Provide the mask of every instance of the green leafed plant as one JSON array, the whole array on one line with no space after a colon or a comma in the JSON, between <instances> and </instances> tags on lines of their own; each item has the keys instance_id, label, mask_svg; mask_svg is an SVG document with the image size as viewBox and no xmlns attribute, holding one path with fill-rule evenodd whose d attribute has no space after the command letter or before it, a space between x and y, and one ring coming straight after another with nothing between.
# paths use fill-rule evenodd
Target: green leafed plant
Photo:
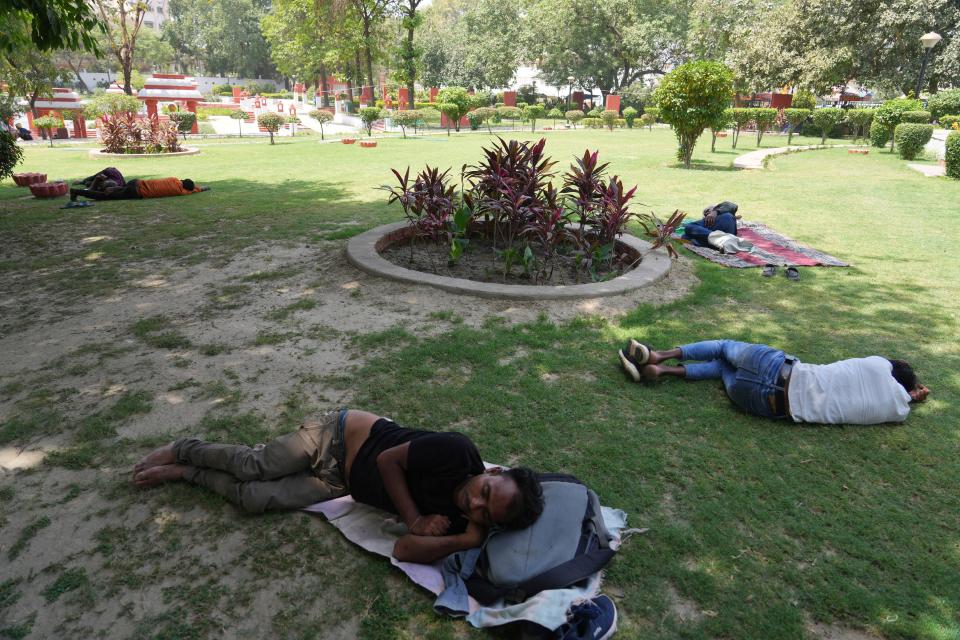
<instances>
[{"instance_id":1,"label":"green leafed plant","mask_svg":"<svg viewBox=\"0 0 960 640\"><path fill-rule=\"evenodd\" d=\"M274 134L279 131L280 127L284 124L284 117L276 113L269 112L259 115L257 121L259 126L265 129L270 134L270 143L271 145L275 144L274 139Z\"/></svg>"},{"instance_id":2,"label":"green leafed plant","mask_svg":"<svg viewBox=\"0 0 960 640\"><path fill-rule=\"evenodd\" d=\"M383 118L383 114L380 108L374 107L366 107L359 110L359 115L368 134L368 137L372 136L372 129L375 122Z\"/></svg>"},{"instance_id":3,"label":"green leafed plant","mask_svg":"<svg viewBox=\"0 0 960 640\"><path fill-rule=\"evenodd\" d=\"M881 106L877 108L874 117L874 123L886 128L887 132L887 139L892 138L894 129L897 125L904 121L904 114L913 111L919 111L923 109L921 101L913 98L908 97L885 101ZM891 153L895 148L896 142L895 139L891 147Z\"/></svg>"},{"instance_id":4,"label":"green leafed plant","mask_svg":"<svg viewBox=\"0 0 960 640\"><path fill-rule=\"evenodd\" d=\"M757 146L759 147L761 143L763 135L776 120L778 113L777 109L769 108L757 108L754 113L754 119L756 123L757 133Z\"/></svg>"},{"instance_id":5,"label":"green leafed plant","mask_svg":"<svg viewBox=\"0 0 960 640\"><path fill-rule=\"evenodd\" d=\"M574 110L569 110L565 112L565 118L576 128L577 123L579 123L586 116L582 110Z\"/></svg>"},{"instance_id":6,"label":"green leafed plant","mask_svg":"<svg viewBox=\"0 0 960 640\"><path fill-rule=\"evenodd\" d=\"M544 117L546 111L543 105L539 104L532 104L525 107L523 111L525 117L531 124L531 132L535 132L536 122L537 120Z\"/></svg>"},{"instance_id":7,"label":"green leafed plant","mask_svg":"<svg viewBox=\"0 0 960 640\"><path fill-rule=\"evenodd\" d=\"M847 111L845 120L850 126L853 132L854 140L866 137L869 127L872 122L874 115L874 109L870 108L855 108Z\"/></svg>"},{"instance_id":8,"label":"green leafed plant","mask_svg":"<svg viewBox=\"0 0 960 640\"><path fill-rule=\"evenodd\" d=\"M334 116L328 111L320 109L315 109L308 114L319 124L321 131L321 140L324 140L324 125L332 121Z\"/></svg>"},{"instance_id":9,"label":"green leafed plant","mask_svg":"<svg viewBox=\"0 0 960 640\"><path fill-rule=\"evenodd\" d=\"M634 121L640 113L634 107L628 107L623 110L623 117L626 122L627 127L632 129L633 127Z\"/></svg>"},{"instance_id":10,"label":"green leafed plant","mask_svg":"<svg viewBox=\"0 0 960 640\"><path fill-rule=\"evenodd\" d=\"M11 134L4 131L0 133L0 181L11 175L12 175L17 164L21 162L23 158L23 150Z\"/></svg>"},{"instance_id":11,"label":"green leafed plant","mask_svg":"<svg viewBox=\"0 0 960 640\"><path fill-rule=\"evenodd\" d=\"M843 110L839 108L830 108L815 109L812 115L813 123L821 132L821 144L825 144L826 138L830 131L843 120L844 116Z\"/></svg>"},{"instance_id":12,"label":"green leafed plant","mask_svg":"<svg viewBox=\"0 0 960 640\"><path fill-rule=\"evenodd\" d=\"M960 87L954 89L942 90L933 95L929 98L927 106L933 118L940 120L942 116L951 114L956 115L960 115Z\"/></svg>"},{"instance_id":13,"label":"green leafed plant","mask_svg":"<svg viewBox=\"0 0 960 640\"><path fill-rule=\"evenodd\" d=\"M232 111L229 117L236 120L238 123L238 132L240 137L242 137L242 127L243 121L247 118L247 114L242 110L238 109L233 111Z\"/></svg>"},{"instance_id":14,"label":"green leafed plant","mask_svg":"<svg viewBox=\"0 0 960 640\"><path fill-rule=\"evenodd\" d=\"M788 108L784 110L784 116L787 120L789 129L788 136L788 147L791 143L793 134L811 115L811 110L803 108Z\"/></svg>"},{"instance_id":15,"label":"green leafed plant","mask_svg":"<svg viewBox=\"0 0 960 640\"><path fill-rule=\"evenodd\" d=\"M613 110L604 110L601 114L601 120L606 127L612 132L619 118L619 115L617 111Z\"/></svg>"},{"instance_id":16,"label":"green leafed plant","mask_svg":"<svg viewBox=\"0 0 960 640\"><path fill-rule=\"evenodd\" d=\"M960 179L960 131L954 131L947 135L945 146L945 153L946 173L950 178Z\"/></svg>"},{"instance_id":17,"label":"green leafed plant","mask_svg":"<svg viewBox=\"0 0 960 640\"><path fill-rule=\"evenodd\" d=\"M894 135L895 144L898 145L898 152L902 159L909 160L913 160L922 152L924 147L932 136L933 130L933 125L916 123L905 122L900 124L895 128Z\"/></svg>"},{"instance_id":18,"label":"green leafed plant","mask_svg":"<svg viewBox=\"0 0 960 640\"><path fill-rule=\"evenodd\" d=\"M732 147L735 148L739 139L739 135L742 129L746 128L753 120L754 116L754 109L738 107L731 109L731 116L733 121L734 129L733 134Z\"/></svg>"},{"instance_id":19,"label":"green leafed plant","mask_svg":"<svg viewBox=\"0 0 960 640\"><path fill-rule=\"evenodd\" d=\"M53 130L63 126L63 122L57 117L48 115L37 118L34 119L33 124L47 136L51 147L53 146Z\"/></svg>"}]
</instances>

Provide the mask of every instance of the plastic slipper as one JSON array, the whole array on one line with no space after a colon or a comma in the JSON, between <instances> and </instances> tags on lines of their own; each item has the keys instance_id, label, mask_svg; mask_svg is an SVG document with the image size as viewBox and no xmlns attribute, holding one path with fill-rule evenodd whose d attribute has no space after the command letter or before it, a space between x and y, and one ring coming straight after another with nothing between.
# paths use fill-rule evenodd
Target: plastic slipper
<instances>
[{"instance_id":1,"label":"plastic slipper","mask_svg":"<svg viewBox=\"0 0 960 640\"><path fill-rule=\"evenodd\" d=\"M773 277L776 272L776 265L771 264L767 264L763 267L761 275L764 277Z\"/></svg>"},{"instance_id":2,"label":"plastic slipper","mask_svg":"<svg viewBox=\"0 0 960 640\"><path fill-rule=\"evenodd\" d=\"M785 271L785 275L789 280L796 281L800 280L800 272L796 267L790 266Z\"/></svg>"},{"instance_id":3,"label":"plastic slipper","mask_svg":"<svg viewBox=\"0 0 960 640\"><path fill-rule=\"evenodd\" d=\"M63 209L82 208L92 206L96 203L87 201L69 201L59 208Z\"/></svg>"},{"instance_id":4,"label":"plastic slipper","mask_svg":"<svg viewBox=\"0 0 960 640\"><path fill-rule=\"evenodd\" d=\"M637 366L644 366L649 360L652 349L651 345L645 343L641 343L631 338L628 345L627 354Z\"/></svg>"}]
</instances>

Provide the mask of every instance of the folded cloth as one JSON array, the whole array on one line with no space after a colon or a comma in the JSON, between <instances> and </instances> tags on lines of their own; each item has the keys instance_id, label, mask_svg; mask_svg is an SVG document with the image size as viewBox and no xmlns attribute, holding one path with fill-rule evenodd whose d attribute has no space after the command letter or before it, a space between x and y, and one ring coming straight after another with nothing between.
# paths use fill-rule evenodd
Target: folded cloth
<instances>
[{"instance_id":1,"label":"folded cloth","mask_svg":"<svg viewBox=\"0 0 960 640\"><path fill-rule=\"evenodd\" d=\"M406 527L392 514L374 507L355 502L350 495L309 506L304 511L321 514L349 540L366 550L388 558L415 583L437 595L445 591L443 563L424 564L401 562L392 557L393 548L397 539L406 533ZM464 591L454 590L437 600L435 606L437 610L451 615L464 616L469 623L478 628L496 626L524 620L536 623L548 629L555 629L565 622L568 609L575 602L593 597L599 590L602 575L598 571L581 587L543 591L522 603L508 606L501 602L484 608ZM619 547L622 533L626 526L626 512L602 506L604 523L615 539L610 546Z\"/></svg>"},{"instance_id":2,"label":"folded cloth","mask_svg":"<svg viewBox=\"0 0 960 640\"><path fill-rule=\"evenodd\" d=\"M752 243L736 235L720 231L713 231L708 236L708 242L710 245L724 253L729 253L750 252L753 247Z\"/></svg>"}]
</instances>

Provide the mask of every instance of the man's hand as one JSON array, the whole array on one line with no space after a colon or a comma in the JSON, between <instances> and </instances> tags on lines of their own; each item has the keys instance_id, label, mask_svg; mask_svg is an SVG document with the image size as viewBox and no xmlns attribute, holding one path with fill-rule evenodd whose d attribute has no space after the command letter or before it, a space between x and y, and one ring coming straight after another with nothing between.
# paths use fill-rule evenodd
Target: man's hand
<instances>
[{"instance_id":1,"label":"man's hand","mask_svg":"<svg viewBox=\"0 0 960 640\"><path fill-rule=\"evenodd\" d=\"M922 384L918 384L916 388L909 393L913 402L920 402L924 401L929 394L930 390Z\"/></svg>"},{"instance_id":2,"label":"man's hand","mask_svg":"<svg viewBox=\"0 0 960 640\"><path fill-rule=\"evenodd\" d=\"M435 514L418 517L409 529L410 534L422 536L440 536L445 535L450 526L450 521L446 516Z\"/></svg>"},{"instance_id":3,"label":"man's hand","mask_svg":"<svg viewBox=\"0 0 960 640\"><path fill-rule=\"evenodd\" d=\"M464 536L466 536L466 544L469 544L468 548L480 547L486 539L488 531L487 527L470 519L469 521Z\"/></svg>"},{"instance_id":4,"label":"man's hand","mask_svg":"<svg viewBox=\"0 0 960 640\"><path fill-rule=\"evenodd\" d=\"M704 216L704 220L705 226L712 229L715 225L717 216L717 212L714 210L709 210Z\"/></svg>"}]
</instances>

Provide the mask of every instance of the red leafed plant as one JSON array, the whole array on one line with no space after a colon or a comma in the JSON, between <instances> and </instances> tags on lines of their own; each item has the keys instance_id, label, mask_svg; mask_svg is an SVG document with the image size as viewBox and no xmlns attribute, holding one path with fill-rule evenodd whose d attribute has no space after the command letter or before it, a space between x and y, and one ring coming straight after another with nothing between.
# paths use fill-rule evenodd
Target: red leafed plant
<instances>
[{"instance_id":1,"label":"red leafed plant","mask_svg":"<svg viewBox=\"0 0 960 640\"><path fill-rule=\"evenodd\" d=\"M98 134L106 152L111 153L157 153L181 151L176 125L168 121L162 121L155 115L146 120L142 119L131 113L118 113L120 114L102 116Z\"/></svg>"},{"instance_id":2,"label":"red leafed plant","mask_svg":"<svg viewBox=\"0 0 960 640\"><path fill-rule=\"evenodd\" d=\"M441 173L438 168L426 167L411 182L409 166L402 176L396 169L392 170L399 184L394 187L386 185L380 187L390 193L388 204L399 202L403 208L404 214L410 225L416 229L416 235L436 240L446 234L454 207L454 198L455 186L448 184L449 169ZM413 258L413 242L411 241L411 261Z\"/></svg>"},{"instance_id":3,"label":"red leafed plant","mask_svg":"<svg viewBox=\"0 0 960 640\"><path fill-rule=\"evenodd\" d=\"M600 196L604 187L604 173L609 163L598 164L598 151L592 152L585 150L583 157L577 159L564 176L564 185L561 193L567 196L571 199L574 211L578 217L581 233L592 224L594 215L601 203Z\"/></svg>"},{"instance_id":4,"label":"red leafed plant","mask_svg":"<svg viewBox=\"0 0 960 640\"><path fill-rule=\"evenodd\" d=\"M679 255L671 241L672 236L687 214L676 209L666 221L662 221L652 212L638 216L639 223L644 229L644 236L651 239L651 251L662 246L666 247L669 256L678 259Z\"/></svg>"}]
</instances>

